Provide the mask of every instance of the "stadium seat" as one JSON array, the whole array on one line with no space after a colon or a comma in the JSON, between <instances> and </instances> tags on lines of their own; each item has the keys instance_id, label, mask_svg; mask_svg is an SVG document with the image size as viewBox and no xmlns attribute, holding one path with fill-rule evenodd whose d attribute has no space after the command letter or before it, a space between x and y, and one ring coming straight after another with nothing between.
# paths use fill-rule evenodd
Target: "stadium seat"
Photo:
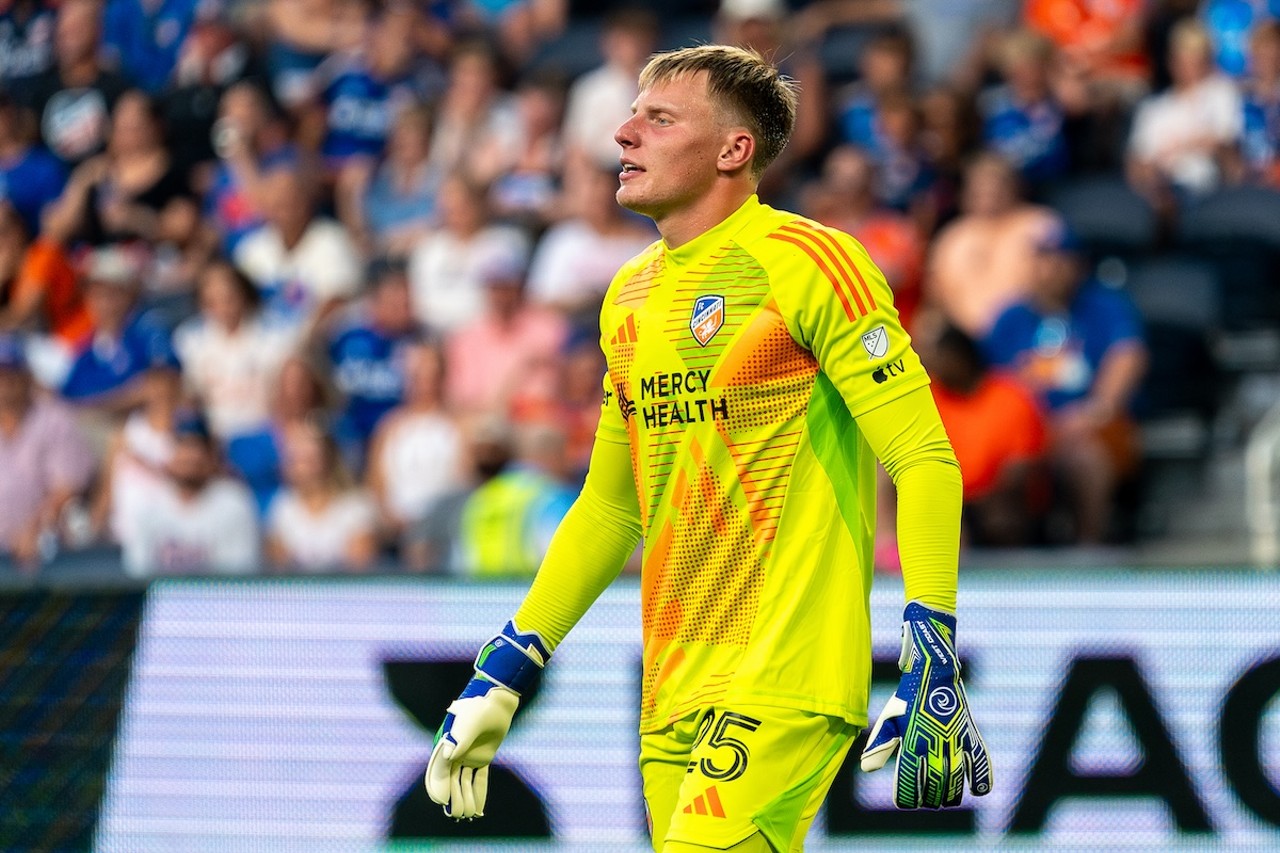
<instances>
[{"instance_id":1,"label":"stadium seat","mask_svg":"<svg viewBox=\"0 0 1280 853\"><path fill-rule=\"evenodd\" d=\"M1220 294L1215 268L1201 260L1170 255L1135 263L1128 277L1127 290L1143 317L1150 361L1138 403L1143 457L1138 477L1126 485L1118 499L1119 513L1133 535L1145 538L1166 535L1187 495L1203 488L1205 464L1212 454L1213 426L1221 401L1230 396L1223 386L1223 377L1211 347L1219 332Z\"/></svg>"},{"instance_id":2,"label":"stadium seat","mask_svg":"<svg viewBox=\"0 0 1280 853\"><path fill-rule=\"evenodd\" d=\"M1143 317L1150 361L1142 392L1140 414L1144 427L1146 455L1164 458L1196 458L1204 452L1211 422L1221 395L1221 376L1211 348L1220 323L1219 286L1214 268L1202 260L1166 255L1133 266L1126 289Z\"/></svg>"},{"instance_id":3,"label":"stadium seat","mask_svg":"<svg viewBox=\"0 0 1280 853\"><path fill-rule=\"evenodd\" d=\"M1214 264L1221 285L1222 324L1228 332L1267 336L1275 333L1280 319L1280 192L1256 187L1226 188L1188 206L1181 215L1177 233L1179 248Z\"/></svg>"},{"instance_id":4,"label":"stadium seat","mask_svg":"<svg viewBox=\"0 0 1280 853\"><path fill-rule=\"evenodd\" d=\"M1128 264L1140 259L1156 248L1159 233L1157 216L1146 200L1127 185L1123 178L1098 176L1075 180L1047 189L1045 199L1047 204L1059 212L1086 245L1096 260L1117 257Z\"/></svg>"}]
</instances>

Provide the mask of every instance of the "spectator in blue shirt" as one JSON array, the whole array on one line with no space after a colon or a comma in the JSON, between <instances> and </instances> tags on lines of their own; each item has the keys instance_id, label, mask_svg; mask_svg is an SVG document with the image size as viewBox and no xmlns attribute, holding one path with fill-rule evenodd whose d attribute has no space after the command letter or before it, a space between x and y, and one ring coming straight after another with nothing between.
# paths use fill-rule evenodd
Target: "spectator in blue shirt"
<instances>
[{"instance_id":1,"label":"spectator in blue shirt","mask_svg":"<svg viewBox=\"0 0 1280 853\"><path fill-rule=\"evenodd\" d=\"M299 164L299 153L290 140L282 117L268 93L253 82L243 80L233 85L223 94L213 132L213 148L219 160L203 204L203 213L222 239L223 251L230 258L243 237L265 223L262 212L265 206L264 175L273 168Z\"/></svg>"},{"instance_id":2,"label":"spectator in blue shirt","mask_svg":"<svg viewBox=\"0 0 1280 853\"><path fill-rule=\"evenodd\" d=\"M210 0L114 0L106 4L103 28L103 48L108 57L139 86L154 95L163 91L170 82L183 44L199 14L209 14Z\"/></svg>"},{"instance_id":3,"label":"spectator in blue shirt","mask_svg":"<svg viewBox=\"0 0 1280 853\"><path fill-rule=\"evenodd\" d=\"M141 402L141 377L154 365L178 365L167 331L136 310L140 287L140 262L123 247L114 245L97 248L88 256L84 273L86 306L93 328L78 345L68 374L62 384L61 395L70 401L109 413L124 413Z\"/></svg>"},{"instance_id":4,"label":"spectator in blue shirt","mask_svg":"<svg viewBox=\"0 0 1280 853\"><path fill-rule=\"evenodd\" d=\"M1133 472L1138 458L1137 433L1129 412L1146 370L1147 356L1137 309L1122 292L1108 288L1090 276L1077 237L1058 221L1038 241L1030 296L1004 310L983 345L991 364L1011 370L1035 393L1050 415L1050 457L1072 500L1078 541L1095 544L1105 538L1114 488Z\"/></svg>"},{"instance_id":5,"label":"spectator in blue shirt","mask_svg":"<svg viewBox=\"0 0 1280 853\"><path fill-rule=\"evenodd\" d=\"M1243 86L1243 126L1240 143L1240 151L1243 161L1245 177L1253 181L1280 187L1280 84L1280 21L1271 20L1260 24L1254 29L1250 42L1249 75Z\"/></svg>"},{"instance_id":6,"label":"spectator in blue shirt","mask_svg":"<svg viewBox=\"0 0 1280 853\"><path fill-rule=\"evenodd\" d=\"M423 331L413 314L406 271L402 263L385 262L374 264L370 273L371 289L368 295L353 306L331 336L329 351L334 383L346 401L338 432L342 439L359 447L366 445L382 417L403 400L405 379L404 352L406 346L422 337Z\"/></svg>"},{"instance_id":7,"label":"spectator in blue shirt","mask_svg":"<svg viewBox=\"0 0 1280 853\"><path fill-rule=\"evenodd\" d=\"M251 487L260 515L264 516L283 482L284 445L288 437L316 419L327 420L331 390L324 381L324 372L301 355L294 355L283 364L275 381L271 404L270 421L259 430L238 434L228 441L225 450L229 467Z\"/></svg>"},{"instance_id":8,"label":"spectator in blue shirt","mask_svg":"<svg viewBox=\"0 0 1280 853\"><path fill-rule=\"evenodd\" d=\"M381 155L396 114L428 93L417 91L412 72L414 53L410 23L398 12L387 12L370 22L362 49L352 54L336 54L316 71L318 97L324 113L325 133L321 151L331 167L337 168L350 158L363 156L373 161Z\"/></svg>"},{"instance_id":9,"label":"spectator in blue shirt","mask_svg":"<svg viewBox=\"0 0 1280 853\"><path fill-rule=\"evenodd\" d=\"M869 152L878 159L883 152L882 131L880 124L880 102L885 96L911 91L912 59L911 41L905 33L889 32L876 37L868 43L859 60L860 79L843 93L836 111L835 120L840 141L853 144Z\"/></svg>"},{"instance_id":10,"label":"spectator in blue shirt","mask_svg":"<svg viewBox=\"0 0 1280 853\"><path fill-rule=\"evenodd\" d=\"M46 150L35 145L31 132L33 123L31 115L14 103L7 93L0 91L0 202L8 202L21 217L28 233L33 235L40 233L40 215L46 205L60 196L66 183L67 175L60 161Z\"/></svg>"},{"instance_id":11,"label":"spectator in blue shirt","mask_svg":"<svg viewBox=\"0 0 1280 853\"><path fill-rule=\"evenodd\" d=\"M984 141L1014 164L1029 183L1037 184L1064 176L1069 165L1067 144L1064 132L1065 113L1053 96L1049 84L1050 65L1053 60L1053 45L1044 37L1030 31L1018 31L1007 36L1000 50L1000 66L1003 83L985 92L980 101Z\"/></svg>"},{"instance_id":12,"label":"spectator in blue shirt","mask_svg":"<svg viewBox=\"0 0 1280 853\"><path fill-rule=\"evenodd\" d=\"M1250 42L1260 26L1280 15L1280 3L1276 0L1206 0L1199 4L1199 17L1212 37L1216 64L1225 73L1235 78L1244 77L1249 69Z\"/></svg>"}]
</instances>

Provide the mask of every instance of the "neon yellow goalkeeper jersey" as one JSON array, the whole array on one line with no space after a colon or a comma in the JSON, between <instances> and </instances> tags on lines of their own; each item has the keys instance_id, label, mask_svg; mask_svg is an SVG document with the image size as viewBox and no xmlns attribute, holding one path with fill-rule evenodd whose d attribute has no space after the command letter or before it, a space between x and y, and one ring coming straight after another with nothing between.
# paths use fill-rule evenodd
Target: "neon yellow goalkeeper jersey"
<instances>
[{"instance_id":1,"label":"neon yellow goalkeeper jersey","mask_svg":"<svg viewBox=\"0 0 1280 853\"><path fill-rule=\"evenodd\" d=\"M863 248L848 235L761 204L754 196L720 225L673 251L659 241L622 268L610 286L601 311L602 346L609 362L600 432L629 442L644 537L642 580L644 645L641 731L656 730L702 707L717 703L763 703L809 710L865 725L870 673L869 585L871 580L875 494L874 458L853 417L929 382L892 307L890 290Z\"/></svg>"}]
</instances>

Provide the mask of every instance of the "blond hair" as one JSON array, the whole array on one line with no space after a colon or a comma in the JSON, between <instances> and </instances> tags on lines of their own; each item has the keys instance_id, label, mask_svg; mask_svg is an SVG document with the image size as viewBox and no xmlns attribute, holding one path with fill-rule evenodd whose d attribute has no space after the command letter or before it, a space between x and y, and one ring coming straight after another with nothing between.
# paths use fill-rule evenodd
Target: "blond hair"
<instances>
[{"instance_id":1,"label":"blond hair","mask_svg":"<svg viewBox=\"0 0 1280 853\"><path fill-rule=\"evenodd\" d=\"M724 45L700 45L655 54L640 73L639 86L642 91L659 84L705 72L707 76L707 90L716 105L748 130L757 143L751 166L752 174L757 179L786 147L795 125L798 89L796 81L780 73L778 69L754 50Z\"/></svg>"}]
</instances>

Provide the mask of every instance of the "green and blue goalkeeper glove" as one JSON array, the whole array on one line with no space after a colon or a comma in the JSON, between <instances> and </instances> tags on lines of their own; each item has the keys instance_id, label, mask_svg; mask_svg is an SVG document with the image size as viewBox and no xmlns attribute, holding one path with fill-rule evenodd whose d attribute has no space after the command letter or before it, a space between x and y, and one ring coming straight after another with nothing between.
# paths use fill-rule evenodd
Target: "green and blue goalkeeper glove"
<instances>
[{"instance_id":1,"label":"green and blue goalkeeper glove","mask_svg":"<svg viewBox=\"0 0 1280 853\"><path fill-rule=\"evenodd\" d=\"M966 776L973 795L984 795L991 790L992 778L988 755L983 741L971 717L955 650L956 616L912 601L905 608L899 669L903 672L899 687L885 707L872 730L860 760L863 771L879 770L899 748L894 787L894 803L902 809L954 807L961 802Z\"/></svg>"},{"instance_id":2,"label":"green and blue goalkeeper glove","mask_svg":"<svg viewBox=\"0 0 1280 853\"><path fill-rule=\"evenodd\" d=\"M509 729L520 700L536 683L550 655L541 637L535 632L520 633L514 623L509 621L502 631L482 647L475 661L475 674L457 699L449 705L445 718L437 733L425 777L425 785L431 799L444 807L445 814L456 819L482 817L488 788L489 766Z\"/></svg>"}]
</instances>

